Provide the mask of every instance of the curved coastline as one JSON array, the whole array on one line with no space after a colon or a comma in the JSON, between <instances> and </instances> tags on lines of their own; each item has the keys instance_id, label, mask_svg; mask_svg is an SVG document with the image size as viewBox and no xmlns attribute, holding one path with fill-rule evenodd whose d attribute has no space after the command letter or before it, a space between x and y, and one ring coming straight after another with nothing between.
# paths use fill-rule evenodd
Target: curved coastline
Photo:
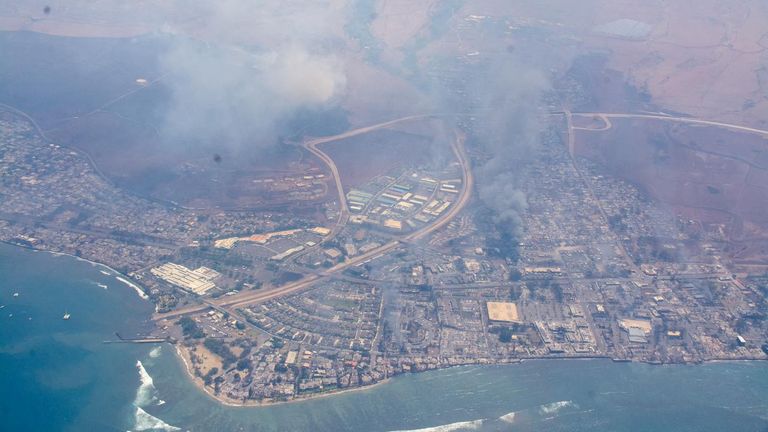
<instances>
[{"instance_id":1,"label":"curved coastline","mask_svg":"<svg viewBox=\"0 0 768 432\"><path fill-rule=\"evenodd\" d=\"M13 418L3 418L1 430L105 430L105 423L98 418L112 420L113 428L134 429L131 404L136 393L137 378L132 366L147 350L146 346L127 344L102 344L117 332L129 336L146 334L152 328L146 319L151 315L151 304L138 297L129 289L114 286L107 290L96 287L96 281L112 285L116 272L101 264L60 253L36 253L51 251L4 242L0 244L0 296L11 314L3 314L0 339L7 348L0 356L0 368L5 372L0 396ZM61 319L64 312L73 314L71 319ZM10 295L14 292L19 292L18 300Z\"/></svg>"},{"instance_id":2,"label":"curved coastline","mask_svg":"<svg viewBox=\"0 0 768 432\"><path fill-rule=\"evenodd\" d=\"M222 394L216 394L199 379L193 373L188 355L185 347L175 343L174 350L177 361L181 362L186 376L204 395L222 405L229 407L266 407L306 401L373 389L381 385L391 382L392 378L409 375L409 373L399 373L382 380L369 384L297 396L289 400L271 400L265 401L232 399ZM692 362L664 363L644 360L613 358L606 355L581 355L564 357L533 357L502 359L493 361L488 359L482 358L469 362L443 365L435 368L412 372L410 374L432 371L444 370L457 367L476 366L501 366L534 361L559 360L610 360L614 363L640 363L655 366L698 365L710 363L727 363L760 362L768 361L768 357L740 358L715 358ZM111 271L110 275L135 291L144 301L150 301L148 296L139 284L129 280L130 277L106 264L67 253L38 248L6 241L0 241L2 243L36 252L44 252L56 256L65 256Z\"/></svg>"},{"instance_id":3,"label":"curved coastline","mask_svg":"<svg viewBox=\"0 0 768 432\"><path fill-rule=\"evenodd\" d=\"M79 261L88 263L96 267L101 267L115 274L109 274L113 277L134 290L142 299L149 300L149 297L146 293L145 289L139 284L131 280L129 276L113 268L106 264L78 256L63 252L59 252L50 250L37 248L16 243L0 240L1 243L11 246L23 248L35 252L41 252L48 253L55 256L66 256L75 259Z\"/></svg>"},{"instance_id":4,"label":"curved coastline","mask_svg":"<svg viewBox=\"0 0 768 432\"><path fill-rule=\"evenodd\" d=\"M223 395L217 395L199 379L195 376L191 369L190 361L185 353L185 349L176 344L174 351L177 360L183 364L183 368L188 379L204 394L209 398L224 406L233 407L265 407L301 402L349 393L372 389L391 381L392 377L367 385L347 388L339 390L335 390L297 397L290 400L258 401L242 401L229 398Z\"/></svg>"},{"instance_id":5,"label":"curved coastline","mask_svg":"<svg viewBox=\"0 0 768 432\"><path fill-rule=\"evenodd\" d=\"M248 400L244 401L230 398L222 394L216 394L198 378L194 374L191 367L191 361L186 353L186 348L176 344L174 352L178 360L183 364L185 373L190 381L203 393L211 399L224 406L233 407L264 407L301 402L372 389L391 382L393 378L428 372L440 371L455 368L475 366L481 367L486 366L506 366L539 361L576 361L609 360L613 363L626 363L643 364L651 366L694 366L718 363L732 363L767 362L768 358L741 358L711 359L695 362L663 363L643 360L619 359L604 355L560 357L535 357L504 359L497 361L489 361L485 359L479 359L475 362L447 365L421 371L395 374L384 379L370 384L303 395L287 400L272 400L266 401Z\"/></svg>"}]
</instances>

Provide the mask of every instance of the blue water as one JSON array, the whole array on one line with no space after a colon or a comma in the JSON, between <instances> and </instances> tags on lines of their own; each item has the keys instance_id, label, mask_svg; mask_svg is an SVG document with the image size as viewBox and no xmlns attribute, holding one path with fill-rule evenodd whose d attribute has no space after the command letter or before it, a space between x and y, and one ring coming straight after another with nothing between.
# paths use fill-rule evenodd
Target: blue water
<instances>
[{"instance_id":1,"label":"blue water","mask_svg":"<svg viewBox=\"0 0 768 432\"><path fill-rule=\"evenodd\" d=\"M0 306L0 348L0 431L84 431L137 430L250 431L387 431L429 428L433 430L541 431L768 431L768 362L719 363L690 366L654 366L603 361L532 361L510 366L486 367L464 367L398 377L374 388L309 401L266 407L226 407L210 399L189 382L172 348L102 343L104 339L114 339L115 330L127 336L143 331L152 308L132 290L91 264L0 244ZM68 322L60 319L66 309L73 316ZM137 361L147 373L142 381Z\"/></svg>"},{"instance_id":2,"label":"blue water","mask_svg":"<svg viewBox=\"0 0 768 432\"><path fill-rule=\"evenodd\" d=\"M131 289L110 277L99 272L99 268L69 257L34 252L16 247L0 245L0 305L6 305L0 311L0 418L0 430L18 431L27 430L125 430L138 379L135 365L137 356L145 355L146 348L132 345L103 345L102 340L115 339L114 331L129 336L140 330L153 308ZM65 312L72 314L68 322L62 319ZM99 287L97 283L105 284L108 288Z\"/></svg>"}]
</instances>

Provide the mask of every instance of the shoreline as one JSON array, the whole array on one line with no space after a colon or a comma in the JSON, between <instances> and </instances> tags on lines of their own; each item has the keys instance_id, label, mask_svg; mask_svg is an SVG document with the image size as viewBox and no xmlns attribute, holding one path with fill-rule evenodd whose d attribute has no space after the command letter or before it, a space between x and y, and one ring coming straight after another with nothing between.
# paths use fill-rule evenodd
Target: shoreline
<instances>
[{"instance_id":1,"label":"shoreline","mask_svg":"<svg viewBox=\"0 0 768 432\"><path fill-rule=\"evenodd\" d=\"M722 359L716 358L693 362L662 363L644 360L618 359L603 355L564 357L533 357L494 362L477 362L443 366L428 370L396 374L374 383L296 397L290 400L272 401L265 401L249 400L244 402L232 399L222 395L217 395L192 373L190 361L186 355L186 349L178 344L174 345L177 359L183 363L186 376L200 390L207 396L222 405L229 407L268 407L283 404L290 404L366 390L370 390L390 382L396 377L444 370L454 368L475 366L480 367L498 367L514 365L533 361L572 360L609 360L613 363L624 363L645 364L651 366L695 366L713 363L767 362L768 357L758 358L744 358Z\"/></svg>"},{"instance_id":2,"label":"shoreline","mask_svg":"<svg viewBox=\"0 0 768 432\"><path fill-rule=\"evenodd\" d=\"M233 407L268 407L277 405L301 402L328 397L365 390L369 390L384 384L390 382L393 376L369 385L359 386L302 396L296 397L290 400L264 401L257 401L255 400L243 402L229 398L225 396L214 394L210 388L206 386L201 380L196 377L191 369L191 361L186 354L186 349L180 346L180 344L175 344L174 349L177 359L181 361L187 378L200 390L207 396L224 406Z\"/></svg>"},{"instance_id":3,"label":"shoreline","mask_svg":"<svg viewBox=\"0 0 768 432\"><path fill-rule=\"evenodd\" d=\"M63 252L59 252L45 249L41 249L30 246L23 245L3 240L0 240L0 243L29 250L35 252L41 252L50 254L56 256L64 256L72 258L79 261L88 263L95 267L101 267L110 271L109 275L128 287L133 289L142 300L150 301L149 296L143 288L138 284L132 281L129 276L113 268L106 264ZM151 316L148 320L151 321Z\"/></svg>"},{"instance_id":4,"label":"shoreline","mask_svg":"<svg viewBox=\"0 0 768 432\"><path fill-rule=\"evenodd\" d=\"M287 404L340 395L348 393L373 389L378 386L388 383L395 377L426 372L444 370L456 367L481 366L504 366L532 361L553 360L609 360L613 363L631 363L646 364L652 366L664 366L685 365L692 366L715 363L768 362L768 355L761 358L713 358L701 360L684 362L663 362L647 360L614 358L608 355L591 355L548 357L532 357L503 359L496 361L491 361L487 359L478 359L473 362L443 365L430 369L419 371L398 373L368 385L361 385L299 396L289 400L264 401L250 400L245 401L235 400L222 395L217 395L193 374L191 361L186 354L186 349L178 343L173 345L177 361L181 360L187 378L200 390L206 395L222 405L230 407L267 407L282 404ZM63 252L58 252L0 240L0 243L29 250L33 252L42 252L57 256L64 256L111 271L109 275L135 291L144 295L138 294L142 300L151 301L139 285L129 280L129 277L106 264ZM158 328L150 317L148 321L152 328L149 332Z\"/></svg>"}]
</instances>

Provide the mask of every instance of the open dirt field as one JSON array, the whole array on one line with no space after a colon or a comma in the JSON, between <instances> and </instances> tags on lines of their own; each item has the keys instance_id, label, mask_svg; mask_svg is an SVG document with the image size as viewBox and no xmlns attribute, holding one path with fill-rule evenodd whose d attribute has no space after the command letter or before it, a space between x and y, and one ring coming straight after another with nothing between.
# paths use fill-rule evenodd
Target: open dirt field
<instances>
[{"instance_id":1,"label":"open dirt field","mask_svg":"<svg viewBox=\"0 0 768 432\"><path fill-rule=\"evenodd\" d=\"M598 161L613 174L626 179L639 186L652 197L672 207L677 213L707 224L722 224L726 226L729 237L736 241L768 237L768 216L764 210L768 197L768 140L756 135L725 130L716 127L683 125L653 120L611 119L612 127L604 131L576 131L576 154Z\"/></svg>"},{"instance_id":2,"label":"open dirt field","mask_svg":"<svg viewBox=\"0 0 768 432\"><path fill-rule=\"evenodd\" d=\"M394 168L425 163L429 160L431 137L427 136L389 130L380 130L368 134L323 145L323 150L334 159L340 172L342 182L345 187L357 186L376 176L385 174Z\"/></svg>"}]
</instances>

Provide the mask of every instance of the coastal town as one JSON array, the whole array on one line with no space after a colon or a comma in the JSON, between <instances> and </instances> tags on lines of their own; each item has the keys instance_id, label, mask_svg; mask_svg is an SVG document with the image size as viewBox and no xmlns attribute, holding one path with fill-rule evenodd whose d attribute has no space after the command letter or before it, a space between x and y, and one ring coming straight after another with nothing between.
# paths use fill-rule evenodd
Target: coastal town
<instances>
[{"instance_id":1,"label":"coastal town","mask_svg":"<svg viewBox=\"0 0 768 432\"><path fill-rule=\"evenodd\" d=\"M0 345L0 431L412 432L589 431L768 432L768 3L764 0L629 1L383 0L88 0L0 1Z\"/></svg>"},{"instance_id":2,"label":"coastal town","mask_svg":"<svg viewBox=\"0 0 768 432\"><path fill-rule=\"evenodd\" d=\"M51 143L24 114L6 108L0 114L0 240L25 247L68 254L104 264L120 272L156 305L154 337L174 343L188 371L203 389L228 404L256 404L286 401L372 385L399 374L470 364L501 364L539 358L602 358L653 363L694 363L715 360L767 359L768 278L765 266L739 267L730 261L722 229L679 216L649 199L635 186L609 174L593 161L570 154L565 143L569 131L562 115L554 120L535 159L527 167L522 188L529 199L517 238L496 230L480 205L474 205L472 167L485 156L466 146L462 134L472 132L471 121L455 134L451 159L441 165L404 163L351 188L343 185L331 158L325 169L270 180L295 189L294 201L307 200L301 191L309 188L328 197L317 212L199 210L171 205L126 192L106 179L81 151Z\"/></svg>"}]
</instances>

